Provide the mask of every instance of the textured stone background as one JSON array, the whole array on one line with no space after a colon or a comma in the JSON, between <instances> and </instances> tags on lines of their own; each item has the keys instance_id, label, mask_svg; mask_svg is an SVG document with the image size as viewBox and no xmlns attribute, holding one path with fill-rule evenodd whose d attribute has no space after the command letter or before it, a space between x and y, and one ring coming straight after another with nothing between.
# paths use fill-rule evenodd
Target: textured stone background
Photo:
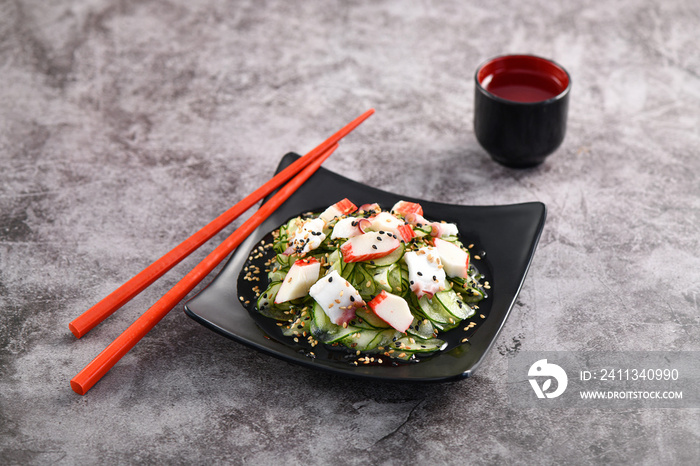
<instances>
[{"instance_id":1,"label":"textured stone background","mask_svg":"<svg viewBox=\"0 0 700 466\"><path fill-rule=\"evenodd\" d=\"M696 0L544 1L369 1L345 2L126 0L0 0L0 462L7 464L94 463L205 463L396 464L412 459L420 464L561 463L697 464L700 454L700 415L698 409L532 412L515 409L506 398L505 374L509 359L522 350L700 350L700 28L700 5ZM181 304L83 398L70 391L68 380L208 252L200 250L80 341L67 331L68 322L268 178L281 156L288 151L306 152L370 106L378 112L346 140L325 166L371 186L435 201L488 205L540 200L548 206L548 221L531 269L512 316L474 379L431 386L386 385L342 379L293 367L215 335L184 316ZM573 76L568 136L562 148L539 168L516 172L493 163L476 143L471 126L474 68L488 57L510 52L537 54L557 59Z\"/></svg>"}]
</instances>

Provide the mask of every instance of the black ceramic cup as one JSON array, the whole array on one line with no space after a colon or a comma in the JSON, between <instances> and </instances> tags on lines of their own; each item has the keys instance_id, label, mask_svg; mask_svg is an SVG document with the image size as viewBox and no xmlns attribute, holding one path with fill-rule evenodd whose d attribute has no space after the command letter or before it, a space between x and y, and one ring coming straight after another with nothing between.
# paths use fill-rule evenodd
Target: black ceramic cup
<instances>
[{"instance_id":1,"label":"black ceramic cup","mask_svg":"<svg viewBox=\"0 0 700 466\"><path fill-rule=\"evenodd\" d=\"M478 141L494 160L506 166L520 168L536 166L541 163L560 146L565 137L571 79L566 70L551 60L531 55L507 55L494 58L478 67L475 76L474 130Z\"/></svg>"}]
</instances>

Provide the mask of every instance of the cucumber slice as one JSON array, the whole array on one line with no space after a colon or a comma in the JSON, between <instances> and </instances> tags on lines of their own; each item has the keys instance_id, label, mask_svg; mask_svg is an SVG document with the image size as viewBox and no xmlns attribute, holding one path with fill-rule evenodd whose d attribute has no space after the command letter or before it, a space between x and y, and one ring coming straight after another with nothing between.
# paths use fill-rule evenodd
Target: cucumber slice
<instances>
[{"instance_id":1,"label":"cucumber slice","mask_svg":"<svg viewBox=\"0 0 700 466\"><path fill-rule=\"evenodd\" d=\"M444 328L454 323L455 321L453 316L435 299L430 299L427 295L423 295L418 301L421 310L426 316L430 320L434 323L439 324L439 328Z\"/></svg>"},{"instance_id":2,"label":"cucumber slice","mask_svg":"<svg viewBox=\"0 0 700 466\"><path fill-rule=\"evenodd\" d=\"M392 345L392 349L399 353L403 352L410 353L427 353L441 350L446 344L446 342L437 338L426 339L414 338L412 342L410 337L404 337L399 339Z\"/></svg>"},{"instance_id":3,"label":"cucumber slice","mask_svg":"<svg viewBox=\"0 0 700 466\"><path fill-rule=\"evenodd\" d=\"M292 237L303 225L304 221L299 217L295 217L295 218L290 219L286 225L286 233L288 237Z\"/></svg>"},{"instance_id":4,"label":"cucumber slice","mask_svg":"<svg viewBox=\"0 0 700 466\"><path fill-rule=\"evenodd\" d=\"M330 266L328 273L334 270L338 272L338 273L342 275L343 267L343 263L341 254L339 250L335 250L329 254L327 261Z\"/></svg>"},{"instance_id":5,"label":"cucumber slice","mask_svg":"<svg viewBox=\"0 0 700 466\"><path fill-rule=\"evenodd\" d=\"M344 263L341 259L341 264L342 270L340 273L341 277L342 277L350 282L353 275L356 267L355 263Z\"/></svg>"},{"instance_id":6,"label":"cucumber slice","mask_svg":"<svg viewBox=\"0 0 700 466\"><path fill-rule=\"evenodd\" d=\"M392 290L386 290L395 294L403 296L410 291L410 284L408 278L408 271L404 269L401 263L396 263L391 265L387 273L389 285Z\"/></svg>"},{"instance_id":7,"label":"cucumber slice","mask_svg":"<svg viewBox=\"0 0 700 466\"><path fill-rule=\"evenodd\" d=\"M351 326L343 327L332 323L324 311L318 303L315 303L312 309L312 317L311 332L313 336L323 343L328 343L339 342L352 333L365 331L365 329L355 326Z\"/></svg>"},{"instance_id":8,"label":"cucumber slice","mask_svg":"<svg viewBox=\"0 0 700 466\"><path fill-rule=\"evenodd\" d=\"M353 318L349 323L349 325L360 328L370 330L377 330L378 328L372 325L366 320L362 318ZM380 327L379 330L383 330Z\"/></svg>"},{"instance_id":9,"label":"cucumber slice","mask_svg":"<svg viewBox=\"0 0 700 466\"><path fill-rule=\"evenodd\" d=\"M386 350L389 346L391 344L403 335L402 333L391 328L386 330L379 332L372 343L373 348L375 348L380 351Z\"/></svg>"},{"instance_id":10,"label":"cucumber slice","mask_svg":"<svg viewBox=\"0 0 700 466\"><path fill-rule=\"evenodd\" d=\"M312 318L312 333L315 335L323 333L327 333L334 332L336 325L331 322L327 315L323 310L319 304L314 302L311 312Z\"/></svg>"},{"instance_id":11,"label":"cucumber slice","mask_svg":"<svg viewBox=\"0 0 700 466\"><path fill-rule=\"evenodd\" d=\"M306 338L305 337L306 334L308 336L312 329L313 325L313 321L310 316L305 316L307 317L297 319L289 324L282 327L282 331L283 335L290 337Z\"/></svg>"},{"instance_id":12,"label":"cucumber slice","mask_svg":"<svg viewBox=\"0 0 700 466\"><path fill-rule=\"evenodd\" d=\"M432 339L435 335L436 329L432 323L429 319L414 319L412 324L407 331L408 334L424 339Z\"/></svg>"},{"instance_id":13,"label":"cucumber slice","mask_svg":"<svg viewBox=\"0 0 700 466\"><path fill-rule=\"evenodd\" d=\"M383 332L377 330L359 329L359 330L344 337L340 343L348 347L352 350L364 352L373 350L377 346L375 342L377 335Z\"/></svg>"},{"instance_id":14,"label":"cucumber slice","mask_svg":"<svg viewBox=\"0 0 700 466\"><path fill-rule=\"evenodd\" d=\"M435 297L446 310L460 321L475 315L475 310L473 309L461 300L454 290L449 290L436 293Z\"/></svg>"},{"instance_id":15,"label":"cucumber slice","mask_svg":"<svg viewBox=\"0 0 700 466\"><path fill-rule=\"evenodd\" d=\"M313 334L316 338L324 343L330 343L339 342L349 335L359 332L368 331L358 327L350 326L344 327L336 325L335 331L322 333L318 334L319 335Z\"/></svg>"},{"instance_id":16,"label":"cucumber slice","mask_svg":"<svg viewBox=\"0 0 700 466\"><path fill-rule=\"evenodd\" d=\"M290 260L292 263L290 255L281 254L281 253L276 255L276 260L280 267L285 268L289 267L291 265Z\"/></svg>"},{"instance_id":17,"label":"cucumber slice","mask_svg":"<svg viewBox=\"0 0 700 466\"><path fill-rule=\"evenodd\" d=\"M418 227L414 227L414 231L415 235L419 238L430 235L432 231L432 227L427 225L426 226Z\"/></svg>"},{"instance_id":18,"label":"cucumber slice","mask_svg":"<svg viewBox=\"0 0 700 466\"><path fill-rule=\"evenodd\" d=\"M284 279L287 273L287 271L280 269L278 265L276 271L270 271L268 274L268 279L270 283L275 282L282 282Z\"/></svg>"},{"instance_id":19,"label":"cucumber slice","mask_svg":"<svg viewBox=\"0 0 700 466\"><path fill-rule=\"evenodd\" d=\"M257 309L262 315L278 320L286 321L290 319L289 314L284 314L284 312L289 310L289 305L281 307L273 302L282 283L278 281L270 283L268 287L259 297L257 303Z\"/></svg>"},{"instance_id":20,"label":"cucumber slice","mask_svg":"<svg viewBox=\"0 0 700 466\"><path fill-rule=\"evenodd\" d=\"M391 266L386 266L384 267L378 267L375 271L373 277L373 281L381 288L388 292L392 292L392 287L390 284L389 276L388 276Z\"/></svg>"},{"instance_id":21,"label":"cucumber slice","mask_svg":"<svg viewBox=\"0 0 700 466\"><path fill-rule=\"evenodd\" d=\"M371 326L375 328L388 328L389 326L387 323L374 314L374 312L364 307L356 309L356 316Z\"/></svg>"},{"instance_id":22,"label":"cucumber slice","mask_svg":"<svg viewBox=\"0 0 700 466\"><path fill-rule=\"evenodd\" d=\"M484 299L486 295L484 291L476 286L475 287L476 282L474 280L457 278L453 280L455 290L460 293L462 297L462 301L469 304L478 302Z\"/></svg>"},{"instance_id":23,"label":"cucumber slice","mask_svg":"<svg viewBox=\"0 0 700 466\"><path fill-rule=\"evenodd\" d=\"M350 281L365 301L371 300L379 291L379 286L373 281L373 275L368 272L363 265L355 263L353 279Z\"/></svg>"}]
</instances>

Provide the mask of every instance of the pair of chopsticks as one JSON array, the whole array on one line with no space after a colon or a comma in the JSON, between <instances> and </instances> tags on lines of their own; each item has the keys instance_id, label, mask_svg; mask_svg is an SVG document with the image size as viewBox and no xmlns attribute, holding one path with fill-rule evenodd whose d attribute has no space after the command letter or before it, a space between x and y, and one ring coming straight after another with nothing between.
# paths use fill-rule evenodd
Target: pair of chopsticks
<instances>
[{"instance_id":1,"label":"pair of chopsticks","mask_svg":"<svg viewBox=\"0 0 700 466\"><path fill-rule=\"evenodd\" d=\"M255 204L278 188L281 188L247 220L118 337L70 381L71 388L82 396L98 381L171 310L224 259L305 182L338 147L338 142L374 113L374 109L370 109L344 127L310 152L293 163L230 209L152 264L70 323L69 328L76 337L80 338L152 283Z\"/></svg>"}]
</instances>

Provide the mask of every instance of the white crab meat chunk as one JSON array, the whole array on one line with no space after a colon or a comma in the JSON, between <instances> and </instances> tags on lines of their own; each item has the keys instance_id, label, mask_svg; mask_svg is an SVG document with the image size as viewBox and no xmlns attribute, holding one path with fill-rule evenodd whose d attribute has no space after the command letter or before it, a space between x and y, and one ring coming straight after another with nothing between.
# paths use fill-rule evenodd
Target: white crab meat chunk
<instances>
[{"instance_id":1,"label":"white crab meat chunk","mask_svg":"<svg viewBox=\"0 0 700 466\"><path fill-rule=\"evenodd\" d=\"M401 297L382 290L379 294L367 304L377 316L399 332L405 333L412 323L414 318L410 310L408 303Z\"/></svg>"},{"instance_id":2,"label":"white crab meat chunk","mask_svg":"<svg viewBox=\"0 0 700 466\"><path fill-rule=\"evenodd\" d=\"M437 292L445 289L445 283L446 275L441 262L437 249L434 247L427 246L414 251L407 252L404 256L405 261L408 266L409 272L409 281L411 289L419 299L424 295L432 296Z\"/></svg>"},{"instance_id":3,"label":"white crab meat chunk","mask_svg":"<svg viewBox=\"0 0 700 466\"><path fill-rule=\"evenodd\" d=\"M459 232L456 224L452 223L442 222L433 222L430 224L432 228L431 236L438 237L453 236L457 236Z\"/></svg>"},{"instance_id":4,"label":"white crab meat chunk","mask_svg":"<svg viewBox=\"0 0 700 466\"><path fill-rule=\"evenodd\" d=\"M448 276L452 277L467 278L469 271L469 261L470 263L469 253L457 245L439 238L435 238L434 243L439 255L445 271Z\"/></svg>"},{"instance_id":5,"label":"white crab meat chunk","mask_svg":"<svg viewBox=\"0 0 700 466\"><path fill-rule=\"evenodd\" d=\"M371 223L371 228L376 231L389 231L393 233L397 233L397 228L405 223L393 215L387 212L382 212L374 216L369 219Z\"/></svg>"},{"instance_id":6,"label":"white crab meat chunk","mask_svg":"<svg viewBox=\"0 0 700 466\"><path fill-rule=\"evenodd\" d=\"M404 216L411 213L423 216L423 210L420 204L402 200L400 200L391 208L391 212L400 214Z\"/></svg>"},{"instance_id":7,"label":"white crab meat chunk","mask_svg":"<svg viewBox=\"0 0 700 466\"><path fill-rule=\"evenodd\" d=\"M459 232L456 224L444 222L435 222L427 220L419 214L415 213L410 213L406 215L406 222L417 228L423 228L428 226L432 229L430 233L432 237L457 236Z\"/></svg>"},{"instance_id":8,"label":"white crab meat chunk","mask_svg":"<svg viewBox=\"0 0 700 466\"><path fill-rule=\"evenodd\" d=\"M375 231L384 231L395 235L402 240L406 242L410 241L414 236L413 229L402 220L387 212L382 212L369 219L370 223L371 229Z\"/></svg>"},{"instance_id":9,"label":"white crab meat chunk","mask_svg":"<svg viewBox=\"0 0 700 466\"><path fill-rule=\"evenodd\" d=\"M349 200L346 198L330 206L323 212L319 216L323 221L327 223L334 219L334 218L349 214L357 210L357 207Z\"/></svg>"},{"instance_id":10,"label":"white crab meat chunk","mask_svg":"<svg viewBox=\"0 0 700 466\"><path fill-rule=\"evenodd\" d=\"M274 302L278 304L306 296L310 288L318 279L320 271L320 262L314 258L308 259L300 259L294 262L282 283L278 291Z\"/></svg>"},{"instance_id":11,"label":"white crab meat chunk","mask_svg":"<svg viewBox=\"0 0 700 466\"><path fill-rule=\"evenodd\" d=\"M362 234L362 230L359 228L358 223L359 219L354 217L347 217L337 221L335 225L331 234L331 239L342 238L350 238Z\"/></svg>"},{"instance_id":12,"label":"white crab meat chunk","mask_svg":"<svg viewBox=\"0 0 700 466\"><path fill-rule=\"evenodd\" d=\"M358 291L334 269L333 271L321 278L313 285L309 291L309 295L320 305L332 323L338 325L342 325L347 323L355 317L355 309L365 304Z\"/></svg>"},{"instance_id":13,"label":"white crab meat chunk","mask_svg":"<svg viewBox=\"0 0 700 466\"><path fill-rule=\"evenodd\" d=\"M294 254L303 255L317 248L323 241L326 237L326 234L322 231L325 225L324 221L318 218L316 218L305 221L300 229L296 231L290 241L288 252Z\"/></svg>"}]
</instances>

